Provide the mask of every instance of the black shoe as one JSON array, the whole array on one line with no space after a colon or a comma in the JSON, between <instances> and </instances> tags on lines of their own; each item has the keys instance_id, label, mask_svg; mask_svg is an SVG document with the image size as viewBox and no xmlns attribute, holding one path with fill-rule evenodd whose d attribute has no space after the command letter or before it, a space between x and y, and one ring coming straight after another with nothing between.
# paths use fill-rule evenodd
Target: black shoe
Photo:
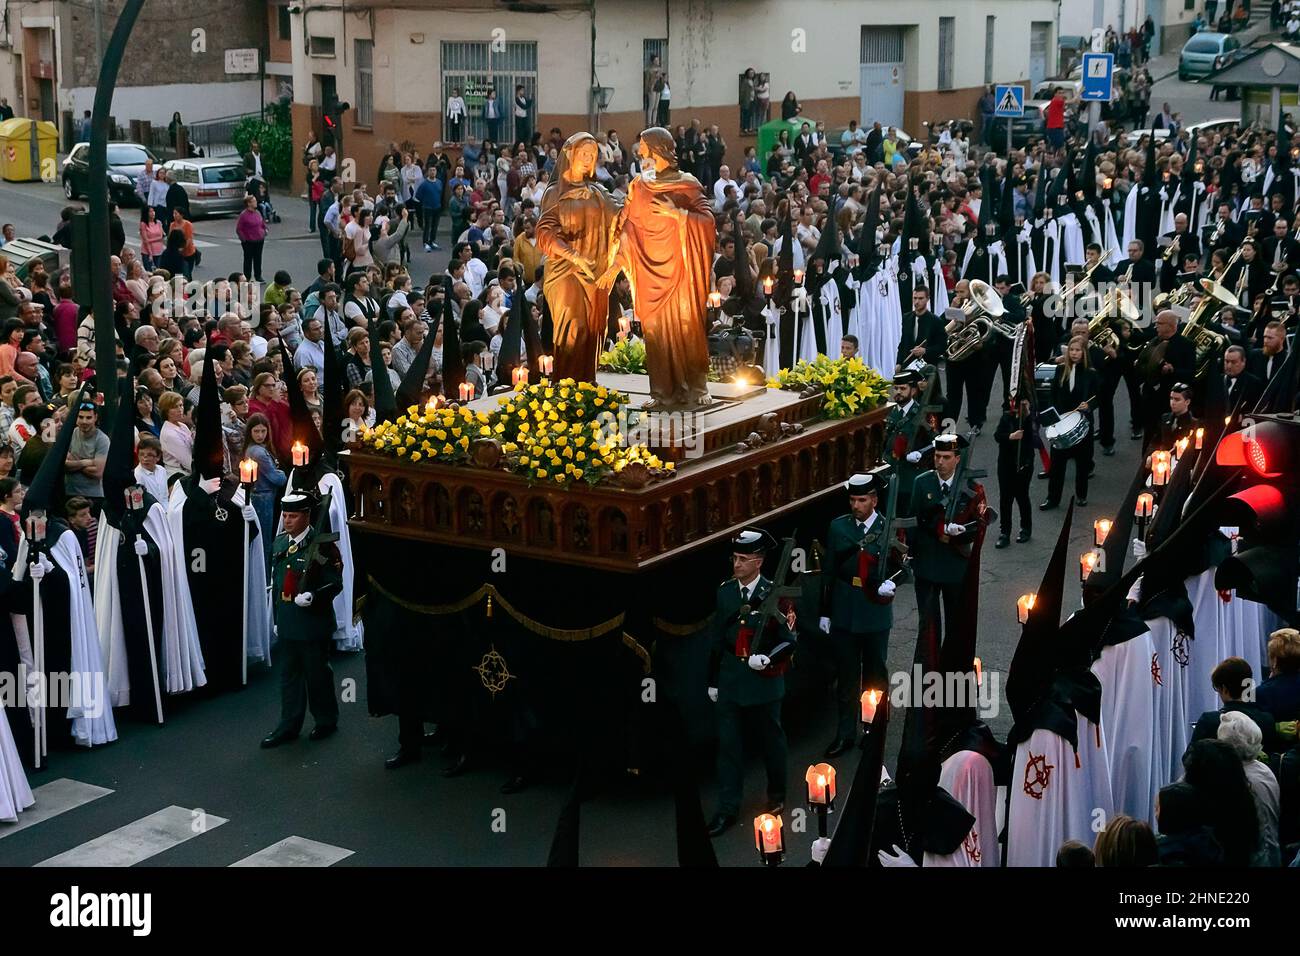
<instances>
[{"instance_id":1,"label":"black shoe","mask_svg":"<svg viewBox=\"0 0 1300 956\"><path fill-rule=\"evenodd\" d=\"M417 750L407 750L403 749L398 751L396 755L385 760L384 767L389 770L394 770L413 763L422 761L422 754Z\"/></svg>"},{"instance_id":2,"label":"black shoe","mask_svg":"<svg viewBox=\"0 0 1300 956\"><path fill-rule=\"evenodd\" d=\"M1114 456L1116 452L1114 444L1109 445L1102 445L1102 452L1104 456Z\"/></svg>"},{"instance_id":3,"label":"black shoe","mask_svg":"<svg viewBox=\"0 0 1300 956\"><path fill-rule=\"evenodd\" d=\"M299 734L276 730L262 740L260 746L265 749L273 748L296 739Z\"/></svg>"},{"instance_id":4,"label":"black shoe","mask_svg":"<svg viewBox=\"0 0 1300 956\"><path fill-rule=\"evenodd\" d=\"M1037 476L1038 479L1041 480L1047 479L1049 476L1049 472L1044 470L1039 472Z\"/></svg>"},{"instance_id":5,"label":"black shoe","mask_svg":"<svg viewBox=\"0 0 1300 956\"><path fill-rule=\"evenodd\" d=\"M1031 538L1032 534L1031 530L1022 528L1018 534L1016 540L1017 543L1027 543Z\"/></svg>"},{"instance_id":6,"label":"black shoe","mask_svg":"<svg viewBox=\"0 0 1300 956\"><path fill-rule=\"evenodd\" d=\"M1011 543L1009 534L1005 533L1000 534L995 544L995 548L1000 549L1008 547Z\"/></svg>"},{"instance_id":7,"label":"black shoe","mask_svg":"<svg viewBox=\"0 0 1300 956\"><path fill-rule=\"evenodd\" d=\"M1039 510L1042 511L1054 510L1059 507L1059 503L1045 500L1039 506Z\"/></svg>"},{"instance_id":8,"label":"black shoe","mask_svg":"<svg viewBox=\"0 0 1300 956\"><path fill-rule=\"evenodd\" d=\"M835 740L828 746L824 753L824 757L831 759L844 753L852 749L854 745L854 741L850 738L842 737Z\"/></svg>"},{"instance_id":9,"label":"black shoe","mask_svg":"<svg viewBox=\"0 0 1300 956\"><path fill-rule=\"evenodd\" d=\"M1076 498L1076 503L1075 501L1077 507L1086 507L1088 503L1087 498Z\"/></svg>"},{"instance_id":10,"label":"black shoe","mask_svg":"<svg viewBox=\"0 0 1300 956\"><path fill-rule=\"evenodd\" d=\"M1142 440L1143 434L1140 429L1134 428L1131 433L1131 440Z\"/></svg>"},{"instance_id":11,"label":"black shoe","mask_svg":"<svg viewBox=\"0 0 1300 956\"><path fill-rule=\"evenodd\" d=\"M318 725L313 728L309 735L309 739L313 741L323 740L337 732L338 728L337 725L326 725L324 726Z\"/></svg>"},{"instance_id":12,"label":"black shoe","mask_svg":"<svg viewBox=\"0 0 1300 956\"><path fill-rule=\"evenodd\" d=\"M724 833L737 823L737 817L733 814L718 813L709 824L707 832L710 838L715 838Z\"/></svg>"},{"instance_id":13,"label":"black shoe","mask_svg":"<svg viewBox=\"0 0 1300 956\"><path fill-rule=\"evenodd\" d=\"M449 778L458 776L469 770L469 759L467 755L462 754L456 758L454 762L442 770L442 775Z\"/></svg>"},{"instance_id":14,"label":"black shoe","mask_svg":"<svg viewBox=\"0 0 1300 956\"><path fill-rule=\"evenodd\" d=\"M518 793L526 789L528 782L524 776L520 775L514 776L500 787L501 794L513 794Z\"/></svg>"}]
</instances>

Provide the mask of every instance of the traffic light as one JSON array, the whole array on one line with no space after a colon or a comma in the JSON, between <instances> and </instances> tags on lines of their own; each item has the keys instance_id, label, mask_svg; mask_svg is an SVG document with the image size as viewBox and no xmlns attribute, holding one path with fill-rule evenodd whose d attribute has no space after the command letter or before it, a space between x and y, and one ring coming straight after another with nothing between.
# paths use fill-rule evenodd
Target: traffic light
<instances>
[{"instance_id":1,"label":"traffic light","mask_svg":"<svg viewBox=\"0 0 1300 956\"><path fill-rule=\"evenodd\" d=\"M326 103L323 109L323 121L325 129L325 141L335 146L336 151L341 151L342 131L342 116L350 108L350 103L333 99Z\"/></svg>"},{"instance_id":2,"label":"traffic light","mask_svg":"<svg viewBox=\"0 0 1300 956\"><path fill-rule=\"evenodd\" d=\"M1239 529L1238 551L1223 561L1216 570L1215 585L1221 590L1235 590L1244 598L1262 603L1294 624L1300 616L1300 592L1296 591L1300 572L1300 476L1300 418L1294 414L1259 415L1245 422L1242 430L1224 436L1216 450L1216 464L1242 468L1242 488L1224 501L1222 517L1224 525Z\"/></svg>"}]
</instances>

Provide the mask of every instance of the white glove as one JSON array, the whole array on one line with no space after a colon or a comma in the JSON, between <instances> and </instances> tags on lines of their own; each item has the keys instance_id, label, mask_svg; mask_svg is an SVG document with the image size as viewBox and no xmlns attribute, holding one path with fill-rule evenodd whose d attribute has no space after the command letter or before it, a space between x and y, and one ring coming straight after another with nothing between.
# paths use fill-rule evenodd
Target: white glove
<instances>
[{"instance_id":1,"label":"white glove","mask_svg":"<svg viewBox=\"0 0 1300 956\"><path fill-rule=\"evenodd\" d=\"M298 595L294 598L294 602L297 606L305 608L310 607L313 601L313 594L310 592L306 592Z\"/></svg>"},{"instance_id":2,"label":"white glove","mask_svg":"<svg viewBox=\"0 0 1300 956\"><path fill-rule=\"evenodd\" d=\"M820 865L823 863L831 844L830 838L826 837L820 837L813 841L811 853L813 861Z\"/></svg>"},{"instance_id":3,"label":"white glove","mask_svg":"<svg viewBox=\"0 0 1300 956\"><path fill-rule=\"evenodd\" d=\"M37 560L31 564L29 570L30 576L33 581L41 581L45 575L46 570L41 561Z\"/></svg>"},{"instance_id":4,"label":"white glove","mask_svg":"<svg viewBox=\"0 0 1300 956\"><path fill-rule=\"evenodd\" d=\"M204 479L199 482L200 490L212 495L217 492L221 485L221 478Z\"/></svg>"},{"instance_id":5,"label":"white glove","mask_svg":"<svg viewBox=\"0 0 1300 956\"><path fill-rule=\"evenodd\" d=\"M921 461L922 456L919 451L912 451L906 455L906 461L910 464L915 464Z\"/></svg>"},{"instance_id":6,"label":"white glove","mask_svg":"<svg viewBox=\"0 0 1300 956\"><path fill-rule=\"evenodd\" d=\"M54 569L54 565L50 558L45 554L41 554L39 558L39 562L44 571L48 573Z\"/></svg>"},{"instance_id":7,"label":"white glove","mask_svg":"<svg viewBox=\"0 0 1300 956\"><path fill-rule=\"evenodd\" d=\"M878 596L883 598L892 597L896 591L896 583L890 580L886 580L878 587Z\"/></svg>"},{"instance_id":8,"label":"white glove","mask_svg":"<svg viewBox=\"0 0 1300 956\"><path fill-rule=\"evenodd\" d=\"M878 858L882 866L886 868L915 868L918 864L896 843L893 847L894 854L892 856L888 851L882 850L878 851Z\"/></svg>"},{"instance_id":9,"label":"white glove","mask_svg":"<svg viewBox=\"0 0 1300 956\"><path fill-rule=\"evenodd\" d=\"M245 522L252 523L256 522L256 513L254 508L249 504L244 504L241 509L241 516Z\"/></svg>"},{"instance_id":10,"label":"white glove","mask_svg":"<svg viewBox=\"0 0 1300 956\"><path fill-rule=\"evenodd\" d=\"M1132 542L1132 553L1135 558L1142 558L1146 557L1147 551L1145 543L1143 540L1135 538Z\"/></svg>"},{"instance_id":11,"label":"white glove","mask_svg":"<svg viewBox=\"0 0 1300 956\"><path fill-rule=\"evenodd\" d=\"M762 654L752 654L748 660L748 665L752 670L761 671L767 667L770 663L770 658Z\"/></svg>"},{"instance_id":12,"label":"white glove","mask_svg":"<svg viewBox=\"0 0 1300 956\"><path fill-rule=\"evenodd\" d=\"M716 704L719 695L718 688L714 687L709 687L707 691L709 699Z\"/></svg>"},{"instance_id":13,"label":"white glove","mask_svg":"<svg viewBox=\"0 0 1300 956\"><path fill-rule=\"evenodd\" d=\"M959 523L952 522L945 525L944 528L945 533L950 536L957 536L965 533L966 529L964 525Z\"/></svg>"},{"instance_id":14,"label":"white glove","mask_svg":"<svg viewBox=\"0 0 1300 956\"><path fill-rule=\"evenodd\" d=\"M820 617L818 625L820 630L824 633L829 634L831 625L829 617Z\"/></svg>"},{"instance_id":15,"label":"white glove","mask_svg":"<svg viewBox=\"0 0 1300 956\"><path fill-rule=\"evenodd\" d=\"M133 547L135 554L142 557L147 556L148 552L148 547L143 537L136 536Z\"/></svg>"}]
</instances>

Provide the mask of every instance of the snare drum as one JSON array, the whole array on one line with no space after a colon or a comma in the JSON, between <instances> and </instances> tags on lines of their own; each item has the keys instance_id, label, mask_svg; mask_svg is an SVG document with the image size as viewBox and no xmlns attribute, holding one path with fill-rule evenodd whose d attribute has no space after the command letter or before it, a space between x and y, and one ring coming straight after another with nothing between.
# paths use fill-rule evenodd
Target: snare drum
<instances>
[{"instance_id":1,"label":"snare drum","mask_svg":"<svg viewBox=\"0 0 1300 956\"><path fill-rule=\"evenodd\" d=\"M1065 414L1055 423L1045 427L1044 433L1049 442L1050 447L1055 450L1067 450L1074 447L1087 438L1091 428L1088 418L1081 412L1075 410Z\"/></svg>"}]
</instances>

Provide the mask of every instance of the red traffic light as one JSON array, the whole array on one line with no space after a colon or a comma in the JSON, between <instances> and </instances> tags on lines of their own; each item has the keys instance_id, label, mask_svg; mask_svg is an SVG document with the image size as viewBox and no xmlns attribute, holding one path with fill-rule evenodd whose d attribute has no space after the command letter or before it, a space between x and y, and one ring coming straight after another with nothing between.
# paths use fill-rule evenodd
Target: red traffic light
<instances>
[{"instance_id":1,"label":"red traffic light","mask_svg":"<svg viewBox=\"0 0 1300 956\"><path fill-rule=\"evenodd\" d=\"M1224 435L1216 450L1215 463L1228 466L1248 466L1257 476L1268 479L1278 478L1296 469L1300 461L1300 434L1295 427L1300 424L1292 415L1271 417L1248 422L1240 431Z\"/></svg>"},{"instance_id":2,"label":"red traffic light","mask_svg":"<svg viewBox=\"0 0 1300 956\"><path fill-rule=\"evenodd\" d=\"M330 114L326 113L324 116L324 123L327 128L334 128L336 124L333 118Z\"/></svg>"}]
</instances>

